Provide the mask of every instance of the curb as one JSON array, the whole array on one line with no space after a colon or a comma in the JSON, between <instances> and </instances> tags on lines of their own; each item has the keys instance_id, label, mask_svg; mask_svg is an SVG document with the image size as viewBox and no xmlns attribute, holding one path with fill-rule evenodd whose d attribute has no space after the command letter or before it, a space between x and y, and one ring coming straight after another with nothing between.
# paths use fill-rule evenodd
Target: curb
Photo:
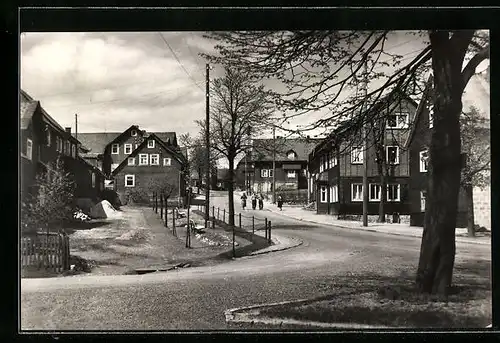
<instances>
[{"instance_id":1,"label":"curb","mask_svg":"<svg viewBox=\"0 0 500 343\"><path fill-rule=\"evenodd\" d=\"M299 299L301 300L279 302L266 304L248 306L248 307L235 308L224 311L225 319L227 323L248 323L252 324L257 323L280 326L285 325L291 325L310 326L322 328L333 328L356 329L368 329L372 328L375 329L390 328L386 326L377 326L362 324L340 323L332 323L312 321L304 321L286 318L271 318L267 317L257 318L252 318L252 316L258 316L260 313L259 309L269 307L280 305L305 302L311 299ZM249 313L236 313L241 311L246 311Z\"/></svg>"},{"instance_id":2,"label":"curb","mask_svg":"<svg viewBox=\"0 0 500 343\"><path fill-rule=\"evenodd\" d=\"M247 256L253 256L265 254L275 252L287 250L292 248L297 247L303 244L303 242L302 240L298 240L298 243L297 240L294 244L285 246L283 247L279 247L276 249L272 249L265 251L257 251L253 252ZM278 243L277 246L279 245Z\"/></svg>"},{"instance_id":3,"label":"curb","mask_svg":"<svg viewBox=\"0 0 500 343\"><path fill-rule=\"evenodd\" d=\"M285 216L289 218L310 223L322 225L327 225L340 227L346 229L362 231L374 232L386 234L390 235L410 237L419 238L423 237L420 235L409 234L405 234L390 232L381 231L374 229L361 229L344 226L337 224L332 224L322 223L318 222L295 217L285 214L280 211L276 211L268 210L271 212ZM492 243L486 243L468 240L462 240L459 236L457 242L482 245L488 245Z\"/></svg>"}]
</instances>

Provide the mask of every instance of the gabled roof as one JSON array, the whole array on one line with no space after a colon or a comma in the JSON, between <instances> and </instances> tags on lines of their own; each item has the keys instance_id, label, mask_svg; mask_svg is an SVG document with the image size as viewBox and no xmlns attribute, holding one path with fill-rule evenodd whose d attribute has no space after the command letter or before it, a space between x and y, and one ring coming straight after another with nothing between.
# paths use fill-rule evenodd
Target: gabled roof
<instances>
[{"instance_id":1,"label":"gabled roof","mask_svg":"<svg viewBox=\"0 0 500 343\"><path fill-rule=\"evenodd\" d=\"M60 125L44 110L39 101L35 101L28 93L21 89L20 92L20 106L22 111L23 103L29 108L24 108L29 110L24 113L24 119L20 121L25 124L29 125L29 123L32 119L32 115L34 114L36 107L33 102L40 104L40 109L43 116L44 121L48 122L55 128L64 134L65 129ZM21 110L21 118L23 118L23 114ZM31 108L34 111L30 111ZM28 105L25 104L28 103Z\"/></svg>"},{"instance_id":2,"label":"gabled roof","mask_svg":"<svg viewBox=\"0 0 500 343\"><path fill-rule=\"evenodd\" d=\"M120 132L101 132L97 133L78 133L78 139L82 144L85 148L89 149L89 152L82 155L95 155L104 153L105 148L109 142L113 140L121 134ZM73 137L75 137L75 133L72 133Z\"/></svg>"},{"instance_id":3,"label":"gabled roof","mask_svg":"<svg viewBox=\"0 0 500 343\"><path fill-rule=\"evenodd\" d=\"M164 149L171 153L176 160L182 164L186 164L187 161L185 157L181 154L173 147L166 144L154 134L150 134L147 139L153 139ZM137 148L133 150L131 154L130 154L112 171L111 175L116 175L122 168L128 164L128 158L137 156L142 149L148 144L146 138Z\"/></svg>"},{"instance_id":4,"label":"gabled roof","mask_svg":"<svg viewBox=\"0 0 500 343\"><path fill-rule=\"evenodd\" d=\"M114 143L118 141L132 130L137 130L138 134L140 131L144 136L144 132L140 130L139 126L134 124L135 125L132 125L128 128L116 136L113 140L109 141L108 142L106 145L107 146ZM103 151L101 152L104 152L104 148Z\"/></svg>"},{"instance_id":5,"label":"gabled roof","mask_svg":"<svg viewBox=\"0 0 500 343\"><path fill-rule=\"evenodd\" d=\"M172 145L177 145L177 141L176 134L175 132L152 132L152 134L154 134L165 143Z\"/></svg>"},{"instance_id":6,"label":"gabled roof","mask_svg":"<svg viewBox=\"0 0 500 343\"><path fill-rule=\"evenodd\" d=\"M30 124L32 120L33 115L39 105L38 101L31 100L27 100L25 101L21 101L20 106L20 128L23 129L27 129Z\"/></svg>"},{"instance_id":7,"label":"gabled roof","mask_svg":"<svg viewBox=\"0 0 500 343\"><path fill-rule=\"evenodd\" d=\"M294 138L287 139L280 137L276 137L276 144L278 145L276 153L276 161L291 161L287 156L288 151L294 151L297 155L294 161L307 161L309 154L317 143L319 141L314 139ZM273 152L272 148L274 144L272 139L253 139L253 147L249 157L248 161L273 161Z\"/></svg>"}]
</instances>

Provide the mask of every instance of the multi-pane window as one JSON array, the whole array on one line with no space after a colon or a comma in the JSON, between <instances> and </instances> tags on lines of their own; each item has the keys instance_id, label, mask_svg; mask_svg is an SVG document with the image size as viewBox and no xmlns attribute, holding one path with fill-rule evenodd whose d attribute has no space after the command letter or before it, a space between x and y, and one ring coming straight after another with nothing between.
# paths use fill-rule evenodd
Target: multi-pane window
<instances>
[{"instance_id":1,"label":"multi-pane window","mask_svg":"<svg viewBox=\"0 0 500 343\"><path fill-rule=\"evenodd\" d=\"M409 118L409 113L403 111L401 112L389 115L387 119L387 126L388 128L392 128L399 129L408 128Z\"/></svg>"},{"instance_id":2,"label":"multi-pane window","mask_svg":"<svg viewBox=\"0 0 500 343\"><path fill-rule=\"evenodd\" d=\"M290 178L295 178L296 176L296 171L294 170L288 170L287 173L287 177Z\"/></svg>"},{"instance_id":3,"label":"multi-pane window","mask_svg":"<svg viewBox=\"0 0 500 343\"><path fill-rule=\"evenodd\" d=\"M155 141L151 139L149 141L148 139L147 146L149 148L154 148L155 146Z\"/></svg>"},{"instance_id":4,"label":"multi-pane window","mask_svg":"<svg viewBox=\"0 0 500 343\"><path fill-rule=\"evenodd\" d=\"M427 191L421 191L420 194L420 208L421 212L425 212L426 198Z\"/></svg>"},{"instance_id":5,"label":"multi-pane window","mask_svg":"<svg viewBox=\"0 0 500 343\"><path fill-rule=\"evenodd\" d=\"M127 154L127 155L132 153L132 144L125 144L124 147L124 153Z\"/></svg>"},{"instance_id":6,"label":"multi-pane window","mask_svg":"<svg viewBox=\"0 0 500 343\"><path fill-rule=\"evenodd\" d=\"M289 151L287 155L288 159L291 159L292 160L296 158L296 153L293 151Z\"/></svg>"},{"instance_id":7,"label":"multi-pane window","mask_svg":"<svg viewBox=\"0 0 500 343\"><path fill-rule=\"evenodd\" d=\"M135 158L133 157L129 157L127 161L128 161L128 165L131 166L131 165L135 165Z\"/></svg>"},{"instance_id":8,"label":"multi-pane window","mask_svg":"<svg viewBox=\"0 0 500 343\"><path fill-rule=\"evenodd\" d=\"M163 158L163 165L166 166L170 166L171 164L171 158Z\"/></svg>"},{"instance_id":9,"label":"multi-pane window","mask_svg":"<svg viewBox=\"0 0 500 343\"><path fill-rule=\"evenodd\" d=\"M32 156L33 144L31 139L27 139L26 150L26 155L29 160L32 160Z\"/></svg>"},{"instance_id":10,"label":"multi-pane window","mask_svg":"<svg viewBox=\"0 0 500 343\"><path fill-rule=\"evenodd\" d=\"M338 186L336 185L331 185L330 188L330 203L334 203L338 202Z\"/></svg>"},{"instance_id":11,"label":"multi-pane window","mask_svg":"<svg viewBox=\"0 0 500 343\"><path fill-rule=\"evenodd\" d=\"M273 169L262 169L261 172L261 176L262 178L273 177Z\"/></svg>"},{"instance_id":12,"label":"multi-pane window","mask_svg":"<svg viewBox=\"0 0 500 343\"><path fill-rule=\"evenodd\" d=\"M380 201L381 199L381 185L379 184L370 184L369 187L369 200L372 201Z\"/></svg>"},{"instance_id":13,"label":"multi-pane window","mask_svg":"<svg viewBox=\"0 0 500 343\"><path fill-rule=\"evenodd\" d=\"M325 166L325 162L326 158L325 155L321 155L320 158L319 172L321 173L322 172L326 169Z\"/></svg>"},{"instance_id":14,"label":"multi-pane window","mask_svg":"<svg viewBox=\"0 0 500 343\"><path fill-rule=\"evenodd\" d=\"M150 165L159 165L159 154L151 154L150 157Z\"/></svg>"},{"instance_id":15,"label":"multi-pane window","mask_svg":"<svg viewBox=\"0 0 500 343\"><path fill-rule=\"evenodd\" d=\"M320 186L320 202L325 203L327 202L327 186Z\"/></svg>"},{"instance_id":16,"label":"multi-pane window","mask_svg":"<svg viewBox=\"0 0 500 343\"><path fill-rule=\"evenodd\" d=\"M125 175L125 187L135 187L135 175Z\"/></svg>"},{"instance_id":17,"label":"multi-pane window","mask_svg":"<svg viewBox=\"0 0 500 343\"><path fill-rule=\"evenodd\" d=\"M148 154L139 154L139 165L148 165Z\"/></svg>"},{"instance_id":18,"label":"multi-pane window","mask_svg":"<svg viewBox=\"0 0 500 343\"><path fill-rule=\"evenodd\" d=\"M131 136L137 136L137 131L135 130L131 130Z\"/></svg>"},{"instance_id":19,"label":"multi-pane window","mask_svg":"<svg viewBox=\"0 0 500 343\"><path fill-rule=\"evenodd\" d=\"M91 176L91 180L92 188L95 188L96 182L96 176L95 172L92 172Z\"/></svg>"},{"instance_id":20,"label":"multi-pane window","mask_svg":"<svg viewBox=\"0 0 500 343\"><path fill-rule=\"evenodd\" d=\"M362 164L363 162L363 151L362 147L353 147L351 151L351 163L354 164Z\"/></svg>"},{"instance_id":21,"label":"multi-pane window","mask_svg":"<svg viewBox=\"0 0 500 343\"><path fill-rule=\"evenodd\" d=\"M400 185L398 184L390 184L392 185L387 185L387 201L391 201L395 202L396 201L400 201Z\"/></svg>"},{"instance_id":22,"label":"multi-pane window","mask_svg":"<svg viewBox=\"0 0 500 343\"><path fill-rule=\"evenodd\" d=\"M119 154L119 144L112 144L111 149L111 153L114 154Z\"/></svg>"},{"instance_id":23,"label":"multi-pane window","mask_svg":"<svg viewBox=\"0 0 500 343\"><path fill-rule=\"evenodd\" d=\"M351 200L354 201L362 201L363 199L363 185L361 184L352 184L351 187Z\"/></svg>"},{"instance_id":24,"label":"multi-pane window","mask_svg":"<svg viewBox=\"0 0 500 343\"><path fill-rule=\"evenodd\" d=\"M329 160L328 162L329 168L332 168L337 165L337 158L336 156L332 151L329 155Z\"/></svg>"},{"instance_id":25,"label":"multi-pane window","mask_svg":"<svg viewBox=\"0 0 500 343\"><path fill-rule=\"evenodd\" d=\"M387 146L386 149L386 159L388 164L399 164L399 147L397 146Z\"/></svg>"},{"instance_id":26,"label":"multi-pane window","mask_svg":"<svg viewBox=\"0 0 500 343\"><path fill-rule=\"evenodd\" d=\"M419 156L420 168L420 172L427 172L428 170L428 162L429 154L427 148L426 150L420 151Z\"/></svg>"},{"instance_id":27,"label":"multi-pane window","mask_svg":"<svg viewBox=\"0 0 500 343\"><path fill-rule=\"evenodd\" d=\"M51 145L51 132L49 128L47 126L46 133L46 141L47 139L46 145L49 146Z\"/></svg>"}]
</instances>

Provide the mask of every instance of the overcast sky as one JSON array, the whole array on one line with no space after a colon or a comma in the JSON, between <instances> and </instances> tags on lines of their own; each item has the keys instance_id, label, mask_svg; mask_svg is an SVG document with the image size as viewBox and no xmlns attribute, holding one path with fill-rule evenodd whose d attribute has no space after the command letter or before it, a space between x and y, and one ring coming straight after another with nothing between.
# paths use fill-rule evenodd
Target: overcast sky
<instances>
[{"instance_id":1,"label":"overcast sky","mask_svg":"<svg viewBox=\"0 0 500 343\"><path fill-rule=\"evenodd\" d=\"M179 135L186 132L196 134L198 129L194 121L205 117L205 61L199 56L199 52L213 52L213 42L202 37L202 32L173 32L107 33L27 33L21 35L21 87L41 103L48 113L64 127L70 126L74 129L74 114L78 113L78 131L82 132L123 131L134 123L149 131L175 131ZM392 36L386 47L409 58L418 54L423 45L419 38L401 33ZM305 125L325 114L321 112L298 118L291 125ZM211 77L220 76L220 70L211 70ZM173 50L176 56L170 51L168 44Z\"/></svg>"}]
</instances>

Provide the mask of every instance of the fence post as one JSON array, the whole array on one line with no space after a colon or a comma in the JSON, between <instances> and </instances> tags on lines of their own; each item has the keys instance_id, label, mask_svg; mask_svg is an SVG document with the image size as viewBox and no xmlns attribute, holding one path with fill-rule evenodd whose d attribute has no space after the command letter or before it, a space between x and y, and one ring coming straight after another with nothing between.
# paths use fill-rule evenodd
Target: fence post
<instances>
[{"instance_id":1,"label":"fence post","mask_svg":"<svg viewBox=\"0 0 500 343\"><path fill-rule=\"evenodd\" d=\"M223 210L223 221L225 224L225 207Z\"/></svg>"},{"instance_id":2,"label":"fence post","mask_svg":"<svg viewBox=\"0 0 500 343\"><path fill-rule=\"evenodd\" d=\"M232 229L232 242L233 258L237 257L236 256L235 247L235 227L233 224Z\"/></svg>"},{"instance_id":3,"label":"fence post","mask_svg":"<svg viewBox=\"0 0 500 343\"><path fill-rule=\"evenodd\" d=\"M239 228L241 229L242 228L241 223L241 213L239 213Z\"/></svg>"},{"instance_id":4,"label":"fence post","mask_svg":"<svg viewBox=\"0 0 500 343\"><path fill-rule=\"evenodd\" d=\"M268 236L267 234L268 224L268 220L266 216L265 221L265 237L267 240Z\"/></svg>"},{"instance_id":5,"label":"fence post","mask_svg":"<svg viewBox=\"0 0 500 343\"><path fill-rule=\"evenodd\" d=\"M215 219L215 206L212 206L212 218Z\"/></svg>"},{"instance_id":6,"label":"fence post","mask_svg":"<svg viewBox=\"0 0 500 343\"><path fill-rule=\"evenodd\" d=\"M175 222L176 212L175 214L176 208L173 209L172 218L172 232L175 237L176 235L176 229Z\"/></svg>"},{"instance_id":7,"label":"fence post","mask_svg":"<svg viewBox=\"0 0 500 343\"><path fill-rule=\"evenodd\" d=\"M168 227L168 214L167 216L168 210L168 200L166 197L165 201L165 205L164 203L165 209L165 227Z\"/></svg>"},{"instance_id":8,"label":"fence post","mask_svg":"<svg viewBox=\"0 0 500 343\"><path fill-rule=\"evenodd\" d=\"M271 237L271 231L272 225L270 220L268 223L269 230L268 237L268 242L270 243L272 242Z\"/></svg>"},{"instance_id":9,"label":"fence post","mask_svg":"<svg viewBox=\"0 0 500 343\"><path fill-rule=\"evenodd\" d=\"M155 195L155 212L158 213L158 196L156 192Z\"/></svg>"},{"instance_id":10,"label":"fence post","mask_svg":"<svg viewBox=\"0 0 500 343\"><path fill-rule=\"evenodd\" d=\"M152 195L152 199L150 198L151 201L150 202L152 206L153 212L155 211L154 206L155 191L154 193L153 191Z\"/></svg>"},{"instance_id":11,"label":"fence post","mask_svg":"<svg viewBox=\"0 0 500 343\"><path fill-rule=\"evenodd\" d=\"M255 232L255 218L256 217L252 216L252 234L256 233Z\"/></svg>"},{"instance_id":12,"label":"fence post","mask_svg":"<svg viewBox=\"0 0 500 343\"><path fill-rule=\"evenodd\" d=\"M217 216L217 220L220 220L220 209L218 206Z\"/></svg>"}]
</instances>

